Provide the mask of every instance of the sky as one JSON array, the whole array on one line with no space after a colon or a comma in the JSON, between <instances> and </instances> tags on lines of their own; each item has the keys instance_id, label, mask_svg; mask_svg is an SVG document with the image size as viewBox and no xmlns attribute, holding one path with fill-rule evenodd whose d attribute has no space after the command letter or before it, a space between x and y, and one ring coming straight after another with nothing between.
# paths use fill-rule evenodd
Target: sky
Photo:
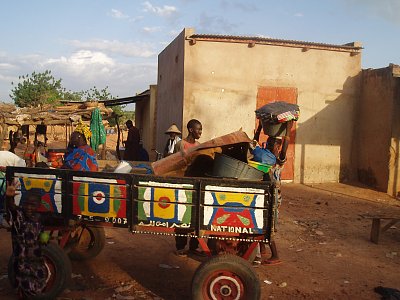
<instances>
[{"instance_id":1,"label":"sky","mask_svg":"<svg viewBox=\"0 0 400 300\"><path fill-rule=\"evenodd\" d=\"M0 102L14 102L9 96L14 84L19 82L18 76L49 70L56 79L61 79L64 87L71 91L87 90L95 86L99 89L107 87L113 97L129 97L148 89L149 85L157 83L157 55L185 28L193 28L197 34L212 34L252 36L334 44L343 44L358 41L363 45L362 68L379 68L387 66L391 63L400 64L400 0L242 0L151 0L147 1L125 0L70 0L66 1L40 0L1 1L0 19Z\"/></svg>"}]
</instances>

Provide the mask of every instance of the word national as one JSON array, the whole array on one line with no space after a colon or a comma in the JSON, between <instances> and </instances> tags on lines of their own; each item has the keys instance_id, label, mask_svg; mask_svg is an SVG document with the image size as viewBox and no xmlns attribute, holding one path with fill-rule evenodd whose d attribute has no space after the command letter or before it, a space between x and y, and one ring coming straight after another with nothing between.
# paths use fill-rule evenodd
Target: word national
<instances>
[{"instance_id":1,"label":"word national","mask_svg":"<svg viewBox=\"0 0 400 300\"><path fill-rule=\"evenodd\" d=\"M255 232L253 232L252 228L237 227L231 226L227 226L211 225L211 231L223 232L240 233L245 233L252 234Z\"/></svg>"}]
</instances>

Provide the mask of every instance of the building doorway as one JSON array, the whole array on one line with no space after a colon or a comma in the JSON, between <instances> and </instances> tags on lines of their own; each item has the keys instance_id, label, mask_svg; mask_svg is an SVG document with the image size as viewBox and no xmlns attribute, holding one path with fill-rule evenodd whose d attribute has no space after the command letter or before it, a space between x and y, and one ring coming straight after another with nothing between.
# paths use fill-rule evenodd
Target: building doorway
<instances>
[{"instance_id":1,"label":"building doorway","mask_svg":"<svg viewBox=\"0 0 400 300\"><path fill-rule=\"evenodd\" d=\"M289 87L272 87L260 86L258 88L256 109L257 109L269 103L276 101L283 101L294 104L297 104L297 99L298 93L297 88ZM281 175L281 180L294 180L294 161L295 149L294 144L295 140L296 132L295 126L294 125L290 133L290 143L287 150L287 161ZM268 136L261 132L260 137L260 143L265 143L268 137ZM256 122L255 128L257 128L258 122L256 118L255 122Z\"/></svg>"}]
</instances>

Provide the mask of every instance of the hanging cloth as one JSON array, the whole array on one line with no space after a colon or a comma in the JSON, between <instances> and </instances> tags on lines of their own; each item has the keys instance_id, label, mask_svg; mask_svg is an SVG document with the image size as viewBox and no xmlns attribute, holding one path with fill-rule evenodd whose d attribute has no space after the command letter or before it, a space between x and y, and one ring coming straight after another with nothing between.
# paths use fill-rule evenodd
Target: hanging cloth
<instances>
[{"instance_id":1,"label":"hanging cloth","mask_svg":"<svg viewBox=\"0 0 400 300\"><path fill-rule=\"evenodd\" d=\"M92 135L90 141L91 148L95 151L97 151L100 144L104 144L106 141L106 133L105 128L102 122L102 117L99 108L95 108L92 112L91 116L90 129L92 133Z\"/></svg>"}]
</instances>

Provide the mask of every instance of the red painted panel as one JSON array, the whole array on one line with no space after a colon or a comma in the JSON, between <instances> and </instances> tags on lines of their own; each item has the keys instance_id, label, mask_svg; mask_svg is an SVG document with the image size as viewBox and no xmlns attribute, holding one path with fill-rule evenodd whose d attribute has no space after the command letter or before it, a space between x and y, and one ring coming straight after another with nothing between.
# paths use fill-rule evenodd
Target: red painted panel
<instances>
[{"instance_id":1,"label":"red painted panel","mask_svg":"<svg viewBox=\"0 0 400 300\"><path fill-rule=\"evenodd\" d=\"M271 102L278 101L284 101L290 103L297 104L297 88L289 87L265 87L261 86L258 88L257 99L257 104L256 109L261 107ZM290 134L290 143L287 152L287 161L282 172L282 180L293 180L294 174L294 157L295 151L294 144L296 132L294 126L293 127ZM261 132L260 139L260 143L266 142L268 136ZM255 127L259 124L257 119Z\"/></svg>"}]
</instances>

